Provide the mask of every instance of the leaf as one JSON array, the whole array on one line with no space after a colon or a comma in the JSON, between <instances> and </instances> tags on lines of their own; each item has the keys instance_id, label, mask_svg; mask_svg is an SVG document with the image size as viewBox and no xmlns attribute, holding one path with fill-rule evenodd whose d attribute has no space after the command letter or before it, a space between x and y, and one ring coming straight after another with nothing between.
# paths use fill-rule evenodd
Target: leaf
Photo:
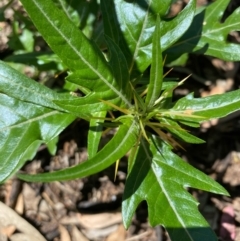
<instances>
[{"instance_id":1,"label":"leaf","mask_svg":"<svg viewBox=\"0 0 240 241\"><path fill-rule=\"evenodd\" d=\"M82 92L91 93L88 95L80 99L72 100L68 101L63 99L59 101L55 101L58 105L76 114L78 112L91 114L93 108L95 112L96 111L101 111L110 110L109 106L106 106L103 102L99 103L95 102L106 98L106 93L112 92L110 91L112 90L107 88L103 85L101 80L94 81L83 79L81 78L82 72L80 71L76 71L70 74L67 78L67 82L68 81L77 85ZM120 49L108 36L105 36L105 39L108 45L110 57L109 64L111 68L116 81L118 84L119 88L125 92L125 96L130 100L131 93L131 89L129 86L129 75L125 58ZM112 104L116 105L119 101L119 97L111 100ZM85 91L88 87L89 91ZM89 92L94 91L94 94ZM132 105L129 102L128 105Z\"/></svg>"},{"instance_id":2,"label":"leaf","mask_svg":"<svg viewBox=\"0 0 240 241\"><path fill-rule=\"evenodd\" d=\"M46 107L53 108L51 109L63 110L51 101L54 99L59 99L59 95L55 92L25 76L9 66L9 65L1 61L0 62L0 92L7 94L7 95L23 101L27 101L28 102Z\"/></svg>"},{"instance_id":3,"label":"leaf","mask_svg":"<svg viewBox=\"0 0 240 241\"><path fill-rule=\"evenodd\" d=\"M206 120L223 117L240 109L240 90L237 90L229 92L223 94L219 94L202 98L193 98L193 94L190 94L179 100L169 112L174 119L181 119L186 122L188 119L194 120L194 115L201 118L195 118L196 122L200 122Z\"/></svg>"},{"instance_id":4,"label":"leaf","mask_svg":"<svg viewBox=\"0 0 240 241\"><path fill-rule=\"evenodd\" d=\"M113 74L115 77L115 79L120 87L120 88L126 92L128 92L127 90L130 88L129 83L129 74L127 64L125 57L122 52L118 45L114 43L114 41L106 35L105 37L106 43L107 41L108 48L110 55L109 65L111 66Z\"/></svg>"},{"instance_id":5,"label":"leaf","mask_svg":"<svg viewBox=\"0 0 240 241\"><path fill-rule=\"evenodd\" d=\"M71 21L78 27L82 30L85 35L90 38L92 35L93 30L93 26L95 22L97 17L97 13L99 9L97 1L93 0L93 1L80 0L76 1L60 0L54 0L54 2L58 8L62 10L66 15L69 19Z\"/></svg>"},{"instance_id":6,"label":"leaf","mask_svg":"<svg viewBox=\"0 0 240 241\"><path fill-rule=\"evenodd\" d=\"M199 10L194 19L191 26L178 42L174 44L171 48L167 50L166 54L169 55L181 55L181 54L194 52L201 53L212 56L228 61L238 61L240 52L240 44L235 43L231 43L226 39L230 33L234 31L240 31L240 22L239 18L240 12L240 8L238 8L226 19L222 22L223 13L231 0L218 0L204 8Z\"/></svg>"},{"instance_id":7,"label":"leaf","mask_svg":"<svg viewBox=\"0 0 240 241\"><path fill-rule=\"evenodd\" d=\"M41 144L50 142L75 119L75 116L35 104L25 102L12 98L1 93L0 96L0 110L2 114L0 121L0 143L1 157L0 178L0 182L2 182L18 171L25 161L33 158Z\"/></svg>"},{"instance_id":8,"label":"leaf","mask_svg":"<svg viewBox=\"0 0 240 241\"><path fill-rule=\"evenodd\" d=\"M19 40L21 43L24 49L24 53L25 51L28 52L32 52L34 48L34 41L33 32L29 31L31 30L25 29L21 32L23 33L19 36L18 35Z\"/></svg>"},{"instance_id":9,"label":"leaf","mask_svg":"<svg viewBox=\"0 0 240 241\"><path fill-rule=\"evenodd\" d=\"M94 29L93 33L92 38L97 45L101 50L105 50L106 48L106 46L104 36L103 23L102 21L98 21L95 28Z\"/></svg>"},{"instance_id":10,"label":"leaf","mask_svg":"<svg viewBox=\"0 0 240 241\"><path fill-rule=\"evenodd\" d=\"M121 48L124 53L128 63L130 73L137 71L141 73L151 64L152 56L152 37L154 32L156 20L156 13L161 12L161 46L163 51L175 42L186 32L192 21L194 16L196 0L191 0L183 10L176 16L170 20L164 14L167 10L167 6L170 2L165 0L162 7L158 1L147 0L127 1L115 0L115 7L118 20L122 35L120 41Z\"/></svg>"},{"instance_id":11,"label":"leaf","mask_svg":"<svg viewBox=\"0 0 240 241\"><path fill-rule=\"evenodd\" d=\"M217 183L209 177L185 162L171 151L170 147L156 137L152 136L150 140L150 150L147 143L143 140L136 156L135 162L131 168L127 178L123 199L122 210L123 220L125 227L129 227L131 220L136 209L140 202L146 199L148 206L148 211L149 221L152 226L159 225L163 225L168 232L172 241L187 241L218 240L205 220L200 214L197 207L197 201L186 191L185 187L191 187L220 194L228 195L227 191Z\"/></svg>"},{"instance_id":12,"label":"leaf","mask_svg":"<svg viewBox=\"0 0 240 241\"><path fill-rule=\"evenodd\" d=\"M159 14L160 17L163 17L167 15L171 6L172 2L172 0L166 0L161 2L161 3L160 5L158 0L151 0L151 7L152 11L158 14Z\"/></svg>"},{"instance_id":13,"label":"leaf","mask_svg":"<svg viewBox=\"0 0 240 241\"><path fill-rule=\"evenodd\" d=\"M99 100L104 99L105 99L106 95L106 93L102 92L98 92L96 93L92 93L86 96L82 97L68 98L69 97L64 98L64 97L58 99L53 102L63 109L72 113L75 115L87 120L88 120L87 116L90 117L92 113L97 112L105 111L108 110L112 110L111 106L107 105L103 102L99 102ZM117 105L119 104L119 98L115 97L117 98L111 99L111 103ZM108 91L111 92L111 90Z\"/></svg>"},{"instance_id":14,"label":"leaf","mask_svg":"<svg viewBox=\"0 0 240 241\"><path fill-rule=\"evenodd\" d=\"M110 38L118 45L119 41L119 28L115 11L114 2L112 1L107 1L101 0L101 9L102 13L104 30L104 34L108 36Z\"/></svg>"},{"instance_id":15,"label":"leaf","mask_svg":"<svg viewBox=\"0 0 240 241\"><path fill-rule=\"evenodd\" d=\"M134 2L129 1L115 0L115 9L118 21L122 36L121 35L120 44L121 48L125 55L128 65L129 72L130 74L136 70L142 73L149 65L151 61L151 49L152 37L155 27L155 13L151 9L150 5L151 1L138 0Z\"/></svg>"},{"instance_id":16,"label":"leaf","mask_svg":"<svg viewBox=\"0 0 240 241\"><path fill-rule=\"evenodd\" d=\"M40 84L25 76L9 66L9 65L1 61L0 62L0 92L4 93L9 96L23 101L35 104L41 106L50 108L61 111L66 112L65 110L54 103L55 100L60 102L64 100L72 102L79 99L79 98L74 97L69 94L59 94L43 85ZM80 112L75 115L87 120L88 120L90 116Z\"/></svg>"},{"instance_id":17,"label":"leaf","mask_svg":"<svg viewBox=\"0 0 240 241\"><path fill-rule=\"evenodd\" d=\"M51 69L56 70L63 70L63 68L58 57L52 53L50 52L33 52L29 53L19 54L10 55L5 58L4 59L5 62L11 62L23 64L27 65L36 66L38 70L42 71L51 70Z\"/></svg>"},{"instance_id":18,"label":"leaf","mask_svg":"<svg viewBox=\"0 0 240 241\"><path fill-rule=\"evenodd\" d=\"M162 125L163 123L163 129L169 130L168 131L179 139L188 143L196 144L200 144L205 142L205 141L197 137L192 135L188 132L182 128L181 127L178 123L170 119L162 118L161 117L160 122ZM166 125L165 127L164 125L165 123Z\"/></svg>"},{"instance_id":19,"label":"leaf","mask_svg":"<svg viewBox=\"0 0 240 241\"><path fill-rule=\"evenodd\" d=\"M161 24L161 35L162 33L161 43L162 51L166 50L168 48L178 40L188 29L191 25L192 21L193 21L196 7L196 0L190 0L183 10L176 16L174 18L168 19L170 18L162 19Z\"/></svg>"},{"instance_id":20,"label":"leaf","mask_svg":"<svg viewBox=\"0 0 240 241\"><path fill-rule=\"evenodd\" d=\"M162 87L162 80L163 76L162 71L163 73L162 55L160 41L161 37L160 32L160 19L159 14L157 17L155 31L153 36L152 57L152 61L150 73L150 81L148 86L148 90L145 101L149 108L153 107L160 94Z\"/></svg>"},{"instance_id":21,"label":"leaf","mask_svg":"<svg viewBox=\"0 0 240 241\"><path fill-rule=\"evenodd\" d=\"M9 39L8 44L9 48L15 51L19 50L26 51L22 42L20 39L19 28L19 22L15 21L13 21L12 26L12 33Z\"/></svg>"},{"instance_id":22,"label":"leaf","mask_svg":"<svg viewBox=\"0 0 240 241\"><path fill-rule=\"evenodd\" d=\"M55 137L46 143L48 150L51 155L55 155L57 150L57 144L59 139L57 135L56 137Z\"/></svg>"},{"instance_id":23,"label":"leaf","mask_svg":"<svg viewBox=\"0 0 240 241\"><path fill-rule=\"evenodd\" d=\"M98 150L99 146L99 144L102 134L102 127L104 127L100 124L104 122L104 119L97 119L97 117L103 118L106 117L106 111L102 111L104 112L100 112L94 113L94 118L91 119L88 134L88 142L87 146L88 150L88 157L89 159L93 158L96 154Z\"/></svg>"},{"instance_id":24,"label":"leaf","mask_svg":"<svg viewBox=\"0 0 240 241\"><path fill-rule=\"evenodd\" d=\"M55 181L72 180L78 178L80 178L91 175L100 171L106 168L125 155L132 146L136 143L137 139L138 131L139 131L135 120L131 118L126 119L122 125L120 125L119 129L110 141L91 159L84 162L80 164L66 169L50 173L48 173L33 175L18 174L18 177L23 180L33 182L46 182Z\"/></svg>"},{"instance_id":25,"label":"leaf","mask_svg":"<svg viewBox=\"0 0 240 241\"><path fill-rule=\"evenodd\" d=\"M25 161L33 158L39 147L42 143L46 143L51 153L54 153L56 149L56 143L59 133L69 125L76 117L67 113L57 105L53 103L53 99L58 99L62 96L44 86L37 83L13 69L4 62L0 61L0 108L3 114L0 120L0 141L1 155L0 182L2 182L17 171L24 163Z\"/></svg>"},{"instance_id":26,"label":"leaf","mask_svg":"<svg viewBox=\"0 0 240 241\"><path fill-rule=\"evenodd\" d=\"M131 105L118 85L114 78L106 60L101 52L94 43L87 39L83 33L78 29L60 9L56 8L54 3L50 0L21 0L22 3L35 25L51 48L60 58L63 62L72 72L77 71L79 75L79 81L84 79L87 81L100 81L105 88L104 99L109 99L118 97L122 102L131 107ZM94 99L95 103L99 102L99 96L94 97L93 93L90 98L91 103ZM83 101L84 106L86 97ZM59 103L63 105L63 102Z\"/></svg>"}]
</instances>

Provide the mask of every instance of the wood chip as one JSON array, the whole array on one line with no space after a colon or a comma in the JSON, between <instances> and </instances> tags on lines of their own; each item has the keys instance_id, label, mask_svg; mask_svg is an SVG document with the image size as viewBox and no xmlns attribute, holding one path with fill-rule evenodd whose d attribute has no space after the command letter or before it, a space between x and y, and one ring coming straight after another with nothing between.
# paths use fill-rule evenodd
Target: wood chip
<instances>
[{"instance_id":1,"label":"wood chip","mask_svg":"<svg viewBox=\"0 0 240 241\"><path fill-rule=\"evenodd\" d=\"M73 226L71 233L72 241L89 241L89 239L83 235L81 231L75 226Z\"/></svg>"},{"instance_id":2,"label":"wood chip","mask_svg":"<svg viewBox=\"0 0 240 241\"><path fill-rule=\"evenodd\" d=\"M23 195L24 194L20 193L17 199L17 201L15 207L15 211L19 214L21 214L19 215L23 214L24 210L24 200Z\"/></svg>"},{"instance_id":3,"label":"wood chip","mask_svg":"<svg viewBox=\"0 0 240 241\"><path fill-rule=\"evenodd\" d=\"M61 241L71 241L71 239L70 235L68 231L64 226L60 224L59 226L60 238Z\"/></svg>"},{"instance_id":4,"label":"wood chip","mask_svg":"<svg viewBox=\"0 0 240 241\"><path fill-rule=\"evenodd\" d=\"M126 234L126 230L122 224L120 224L117 230L109 235L106 239L106 241L117 241L115 240L121 241L125 241Z\"/></svg>"},{"instance_id":5,"label":"wood chip","mask_svg":"<svg viewBox=\"0 0 240 241\"><path fill-rule=\"evenodd\" d=\"M16 226L14 225L10 225L12 224L5 226L0 229L0 233L1 233L6 236L8 237L12 237L10 236L15 232L16 228Z\"/></svg>"},{"instance_id":6,"label":"wood chip","mask_svg":"<svg viewBox=\"0 0 240 241\"><path fill-rule=\"evenodd\" d=\"M89 239L92 240L104 238L106 237L117 230L118 226L119 225L112 225L114 226L110 226L102 229L83 229L82 231L85 236Z\"/></svg>"},{"instance_id":7,"label":"wood chip","mask_svg":"<svg viewBox=\"0 0 240 241\"><path fill-rule=\"evenodd\" d=\"M37 210L38 208L39 201L41 200L41 196L36 194L36 191L32 188L31 188L29 184L25 183L24 183L22 192L24 200L24 203L26 211L31 210Z\"/></svg>"},{"instance_id":8,"label":"wood chip","mask_svg":"<svg viewBox=\"0 0 240 241\"><path fill-rule=\"evenodd\" d=\"M0 202L0 224L5 227L9 225L11 225L15 226L18 231L23 233L31 237L31 241L46 241L46 239L30 224L25 220L19 216L16 212L4 204L5 203Z\"/></svg>"},{"instance_id":9,"label":"wood chip","mask_svg":"<svg viewBox=\"0 0 240 241\"><path fill-rule=\"evenodd\" d=\"M91 214L81 215L79 221L80 225L85 228L88 229L98 229L107 227L111 226L115 224L118 224L122 222L122 216L120 212L118 213L109 213Z\"/></svg>"}]
</instances>

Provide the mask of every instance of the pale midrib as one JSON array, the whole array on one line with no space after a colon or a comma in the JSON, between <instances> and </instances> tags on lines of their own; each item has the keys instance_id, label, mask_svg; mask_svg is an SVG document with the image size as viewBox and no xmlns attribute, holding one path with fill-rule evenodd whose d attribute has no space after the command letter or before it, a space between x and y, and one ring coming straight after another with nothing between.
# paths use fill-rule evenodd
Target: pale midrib
<instances>
[{"instance_id":1,"label":"pale midrib","mask_svg":"<svg viewBox=\"0 0 240 241\"><path fill-rule=\"evenodd\" d=\"M235 105L239 103L240 103L240 99L236 99L238 100L232 100L232 102L228 102L223 105L217 105L217 104L208 109L205 108L207 107L200 107L195 109L194 110L192 106L188 106L186 107L185 105L184 109L177 109L177 108L181 108L182 107L177 107L176 109L171 109L174 111L166 111L161 113L166 114L172 114L185 113L185 111L190 110L194 111L192 112L194 113L206 111L210 111L221 108L225 108L230 105L230 106Z\"/></svg>"},{"instance_id":2,"label":"pale midrib","mask_svg":"<svg viewBox=\"0 0 240 241\"><path fill-rule=\"evenodd\" d=\"M65 6L64 7L64 2L63 4L62 0L59 0L61 6L66 15L69 19L70 20L72 21L70 16Z\"/></svg>"},{"instance_id":3,"label":"pale midrib","mask_svg":"<svg viewBox=\"0 0 240 241\"><path fill-rule=\"evenodd\" d=\"M59 113L60 112L55 110L46 114L44 114L40 116L30 119L26 120L28 121L21 122L17 124L9 126L3 127L5 128L0 128L0 131L9 130L19 127L23 125L27 125L37 121L48 117Z\"/></svg>"},{"instance_id":4,"label":"pale midrib","mask_svg":"<svg viewBox=\"0 0 240 241\"><path fill-rule=\"evenodd\" d=\"M211 34L219 31L222 30L226 29L230 27L239 26L239 24L238 23L234 23L234 24L223 26L222 28L218 28L216 29L210 30L202 34L199 34L185 40L180 42L178 42L172 46L175 47L176 47L185 43L186 42L188 42L197 38L206 37L208 37L208 35L212 35ZM215 50L222 51L223 51L221 48L221 50L213 48L210 45L210 48ZM224 25L224 23L221 24Z\"/></svg>"},{"instance_id":5,"label":"pale midrib","mask_svg":"<svg viewBox=\"0 0 240 241\"><path fill-rule=\"evenodd\" d=\"M158 86L159 78L159 73L158 69L161 69L159 68L158 55L161 54L161 50L159 54L159 49L157 46L157 50L155 54L156 56L155 62L156 61L155 65L157 66L155 66L156 70L155 68L154 78L153 89L152 87L153 92L152 92L150 101L149 102L150 106L153 106L155 102L158 97L159 92L160 92L159 88L155 87ZM156 32L156 29L155 30Z\"/></svg>"},{"instance_id":6,"label":"pale midrib","mask_svg":"<svg viewBox=\"0 0 240 241\"><path fill-rule=\"evenodd\" d=\"M234 23L229 25L224 26L224 25L224 23L223 23L219 25L223 25L221 28L218 28L211 31L207 32L204 34L203 35L203 36L206 35L221 31L226 29L230 28L230 29L235 26L239 27L239 21L238 23ZM240 29L236 29L236 31L238 30Z\"/></svg>"},{"instance_id":7,"label":"pale midrib","mask_svg":"<svg viewBox=\"0 0 240 241\"><path fill-rule=\"evenodd\" d=\"M36 96L43 97L41 98L47 99L51 101L53 100L51 99L46 95L44 95L38 92L33 89L25 87L26 86L19 84L21 83L17 83L11 79L7 76L3 75L0 73L0 77L7 79L8 82L12 82L10 83L14 86L17 86L17 88L21 88L26 90L27 91L32 93ZM41 104L42 103L38 104L41 105Z\"/></svg>"},{"instance_id":8,"label":"pale midrib","mask_svg":"<svg viewBox=\"0 0 240 241\"><path fill-rule=\"evenodd\" d=\"M177 20L177 24L171 29L164 34L161 38L161 46L163 52L165 50L171 46L174 41L175 43L175 38L171 38L173 39L169 41L169 39L178 29L178 36L182 36L187 30L190 26L194 17L194 11L195 11L192 6L192 4L194 1L190 2L192 3L189 2L187 6L175 17L173 21ZM186 11L190 11L188 10L192 9L192 12L190 16L187 16L187 19L182 17L183 16L185 16ZM165 44L163 41L164 44L162 44L162 39L165 40ZM186 31L182 31L181 29L182 25L184 30ZM188 26L186 29L186 25L188 25ZM164 22L162 25L164 26ZM182 34L179 34L180 33Z\"/></svg>"},{"instance_id":9,"label":"pale midrib","mask_svg":"<svg viewBox=\"0 0 240 241\"><path fill-rule=\"evenodd\" d=\"M156 174L155 168L152 167L152 161L150 155L149 155L146 147L144 143L143 142L143 147L146 154L148 160L150 164L152 170L155 176L158 181L158 185L159 184L162 191L168 201L168 202L170 206L174 212L177 218L180 222L182 226L188 235L191 241L194 241L191 236L187 229L186 228L183 220L180 215L179 217L177 210L176 212L176 210L174 206L174 204L172 204L171 199L168 194L166 189L165 189L161 179L160 178L158 174L157 172Z\"/></svg>"},{"instance_id":10,"label":"pale midrib","mask_svg":"<svg viewBox=\"0 0 240 241\"><path fill-rule=\"evenodd\" d=\"M221 49L217 48L213 48L211 45L209 48L211 50L217 51L215 52L228 53L233 54L232 51L232 49L227 49L228 51L225 50L225 48L219 48ZM202 45L198 45L198 48L200 48L206 43L205 41ZM190 44L188 42L188 45L193 46L197 47L195 46L197 45ZM237 46L239 45L232 43L233 44ZM185 44L183 42L180 44ZM174 47L177 46L176 44ZM179 43L178 45L180 45ZM238 53L237 55L239 55ZM237 61L236 59L235 61Z\"/></svg>"},{"instance_id":11,"label":"pale midrib","mask_svg":"<svg viewBox=\"0 0 240 241\"><path fill-rule=\"evenodd\" d=\"M108 155L103 159L101 159L100 163L98 161L94 162L96 163L95 165L91 165L91 166L84 169L84 173L88 172L91 169L93 169L99 165L101 163L103 163L112 156L114 156L117 151L118 153L119 149L121 149L123 145L126 145L126 142L130 135L132 135L134 132L135 126L136 124L134 120L133 122L129 129L127 133L124 137L119 144L118 148L117 148L114 150L113 151L110 155ZM72 171L70 175L69 173L63 174L61 176L62 178L69 177L67 178L71 177L71 174L75 175L80 173L78 172L80 171L78 171L74 173L73 172L75 171ZM50 179L48 180L51 180L51 176ZM116 133L115 135L117 135Z\"/></svg>"},{"instance_id":12,"label":"pale midrib","mask_svg":"<svg viewBox=\"0 0 240 241\"><path fill-rule=\"evenodd\" d=\"M35 97L37 96L44 100L49 100L48 104L44 101L36 101L31 99L29 100L25 98L16 97L13 95L7 94L3 92L3 94L4 94L12 98L14 98L18 100L27 102L32 104L36 104L36 105L54 109L66 113L66 110L56 105L52 102L54 100L54 96L51 98L47 95L50 93L44 94L43 94L40 92L33 89L29 88L14 81L7 76L3 75L0 72L0 77L5 78L8 82L12 84L12 86L16 86L16 88L25 90L28 92L32 93ZM52 94L53 96L56 93L54 92L50 94Z\"/></svg>"},{"instance_id":13,"label":"pale midrib","mask_svg":"<svg viewBox=\"0 0 240 241\"><path fill-rule=\"evenodd\" d=\"M189 237L191 241L194 241L194 239L192 239L191 235L187 229L183 220L179 214L178 216L178 213L176 209L175 210L175 206L172 202L170 197L169 196L167 191L162 183L162 180L160 180L156 172L155 173L155 169L153 167L153 171L163 192L165 196L168 201L168 202L175 214L177 218L181 224L185 231Z\"/></svg>"},{"instance_id":14,"label":"pale midrib","mask_svg":"<svg viewBox=\"0 0 240 241\"><path fill-rule=\"evenodd\" d=\"M131 73L134 65L134 63L139 51L141 42L142 39L141 39L146 26L149 13L149 9L152 1L149 1L148 7L144 20L141 31L140 35L137 42L135 50L133 56L131 64L129 71L129 73Z\"/></svg>"},{"instance_id":15,"label":"pale midrib","mask_svg":"<svg viewBox=\"0 0 240 241\"><path fill-rule=\"evenodd\" d=\"M219 6L221 6L221 1L219 0L215 6L215 7L216 8L211 11L211 13L209 13L207 19L206 17L206 21L209 21L207 20L211 18L211 17L215 12L215 9L217 9L219 9Z\"/></svg>"},{"instance_id":16,"label":"pale midrib","mask_svg":"<svg viewBox=\"0 0 240 241\"><path fill-rule=\"evenodd\" d=\"M111 22L109 18L108 11L106 8L106 5L104 4L105 13L108 23L112 23ZM112 28L112 24L109 25L111 26L108 25L109 28L111 33L111 36L108 37L112 37L113 41L115 36L114 37L114 33Z\"/></svg>"},{"instance_id":17,"label":"pale midrib","mask_svg":"<svg viewBox=\"0 0 240 241\"><path fill-rule=\"evenodd\" d=\"M180 222L182 226L187 234L191 241L195 241L194 240L191 236L191 235L186 227L184 222L182 218L181 217L180 215L179 217L177 210L175 208L174 204L172 204L171 199L167 193L167 191L164 187L161 182L161 180L158 180L158 182L163 192L169 203L175 214L177 218ZM154 170L154 174L155 174L157 179L158 179L157 172L156 174Z\"/></svg>"},{"instance_id":18,"label":"pale midrib","mask_svg":"<svg viewBox=\"0 0 240 241\"><path fill-rule=\"evenodd\" d=\"M181 45L186 43L187 44L190 46L192 46L200 48L206 44L206 41L201 44L195 45L187 42L194 39L200 37L199 35L197 36L193 37L186 40L173 45L172 47L176 47L181 46ZM214 48L210 45L209 49L212 50L213 50L217 52L230 53L232 54L232 50L227 49L228 51L225 50L225 48ZM238 46L237 44L232 43L230 43L235 45ZM205 37L207 36L205 35L201 35Z\"/></svg>"},{"instance_id":19,"label":"pale midrib","mask_svg":"<svg viewBox=\"0 0 240 241\"><path fill-rule=\"evenodd\" d=\"M76 48L62 32L54 25L49 17L45 13L39 4L34 0L33 1L42 14L45 18L56 31L57 32L58 32L61 37L65 40L69 47L73 48L72 49L75 53L89 68L92 71L116 94L117 94L117 96L121 98L124 103L129 107L133 106L131 104L123 94L119 91L112 85L108 82L106 78L99 73L80 53Z\"/></svg>"},{"instance_id":20,"label":"pale midrib","mask_svg":"<svg viewBox=\"0 0 240 241\"><path fill-rule=\"evenodd\" d=\"M227 52L225 49L219 49L211 47L208 49L215 50L217 52L230 53L231 55L233 50L231 48L229 51L229 48ZM239 59L240 58L233 60L232 61L238 61ZM239 53L237 53L237 56L239 56ZM237 46L238 46L238 44L234 44ZM230 61L229 59L225 61Z\"/></svg>"},{"instance_id":21,"label":"pale midrib","mask_svg":"<svg viewBox=\"0 0 240 241\"><path fill-rule=\"evenodd\" d=\"M10 155L8 157L5 163L9 163L7 164L11 166L11 168L15 167L14 168L18 165L18 162L10 163L12 162L11 160L15 161L17 159L11 157L15 155L15 150L17 150L19 146L20 144L21 146L21 142L19 142L14 146L14 150L13 148L12 151ZM2 165L2 167L0 167L0 170L4 170L6 167L6 165ZM4 176L3 179L1 175L1 181L7 177L9 175L7 174L4 175L3 173ZM25 129L24 132L21 137L23 137L26 133L29 130ZM14 169L11 169L11 173L12 171ZM3 147L1 149L5 147L3 145ZM20 159L22 155L21 155L19 159ZM25 152L24 153L25 155Z\"/></svg>"}]
</instances>

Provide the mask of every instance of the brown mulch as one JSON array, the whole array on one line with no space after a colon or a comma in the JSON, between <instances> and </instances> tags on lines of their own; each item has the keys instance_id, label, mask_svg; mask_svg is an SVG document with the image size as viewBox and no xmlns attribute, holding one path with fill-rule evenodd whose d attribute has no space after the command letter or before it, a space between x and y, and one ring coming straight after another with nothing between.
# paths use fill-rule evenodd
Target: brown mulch
<instances>
[{"instance_id":1,"label":"brown mulch","mask_svg":"<svg viewBox=\"0 0 240 241\"><path fill-rule=\"evenodd\" d=\"M149 225L147 217L147 206L145 202L139 206L129 229L125 230L122 224L121 211L121 199L126 178L127 160L121 160L115 181L114 179L114 166L92 176L67 182L55 182L47 184L37 183L28 183L12 178L0 187L0 240L21 240L76 241L80 240L87 241L128 241L132 240L147 241L169 241L167 233L159 226L153 228ZM222 241L240 241L240 141L239 137L240 131L240 111L223 118L203 123L200 130L193 130L194 134L205 140L206 144L185 146L186 152L178 152L184 159L223 185L229 191L230 197L215 195L197 190L190 190L193 196L200 202L199 209ZM191 92L203 97L215 94L220 94L230 90L238 89L240 85L240 62L235 63L222 61L212 57L190 55L186 67L175 67L172 74L182 79L192 72L192 77L182 86L176 90L175 97L179 98ZM61 134L56 156L50 156L45 145L40 148L33 161L26 164L24 170L31 173L60 169L80 163L87 159L86 140L86 131L88 127L86 122L77 120ZM8 37L12 32L11 24L13 12L10 7L5 13L6 21L0 21L1 32L0 37L0 60L11 53L8 44ZM171 15L180 10L186 1L177 1L172 9ZM239 0L234 0L228 8L229 13L239 4ZM234 34L235 41L240 42L239 33ZM1 0L0 7L6 4L9 0ZM202 5L209 1L199 0L198 5ZM14 1L15 7L19 7L17 1ZM105 142L111 137L107 136L103 141Z\"/></svg>"}]
</instances>

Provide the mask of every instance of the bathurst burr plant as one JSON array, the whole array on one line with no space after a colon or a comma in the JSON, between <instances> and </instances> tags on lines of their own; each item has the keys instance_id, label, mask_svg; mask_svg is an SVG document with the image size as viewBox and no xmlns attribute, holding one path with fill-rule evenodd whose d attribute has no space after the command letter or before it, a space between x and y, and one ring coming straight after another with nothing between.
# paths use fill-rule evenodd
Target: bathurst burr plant
<instances>
[{"instance_id":1,"label":"bathurst burr plant","mask_svg":"<svg viewBox=\"0 0 240 241\"><path fill-rule=\"evenodd\" d=\"M168 17L172 0L143 0L127 1L123 0L101 1L35 0L20 0L23 6L34 25L45 40L57 58L67 72L65 92L57 92L36 82L10 67L6 62L0 62L0 107L3 113L0 118L1 128L1 159L0 178L2 182L17 172L27 160L32 159L40 145L44 142L54 153L57 135L78 117L89 122L88 141L88 160L78 165L54 172L34 175L17 174L19 178L32 182L44 182L69 180L88 176L98 172L117 162L128 152L128 172L122 204L123 224L128 229L137 206L144 200L147 202L150 225L162 225L168 232L173 241L217 240L216 236L198 210L198 204L185 188L191 187L219 194L228 195L225 189L209 177L182 160L172 149L181 147L178 140L196 144L205 142L187 131L187 126L198 128L201 122L215 118L220 118L240 109L240 91L238 90L219 95L195 99L192 93L176 101L172 100L174 90L185 81L169 81L168 76L163 70L165 59L176 59L183 54L196 52L230 61L240 60L240 45L227 42L227 37L230 32L240 30L239 7L224 21L220 21L230 0L218 0L202 9L196 9L196 0L190 0L183 10L173 17ZM116 128L113 138L99 151L99 143L103 132L108 129ZM80 90L82 95L74 93ZM90 21L94 16L96 21Z\"/></svg>"}]
</instances>

